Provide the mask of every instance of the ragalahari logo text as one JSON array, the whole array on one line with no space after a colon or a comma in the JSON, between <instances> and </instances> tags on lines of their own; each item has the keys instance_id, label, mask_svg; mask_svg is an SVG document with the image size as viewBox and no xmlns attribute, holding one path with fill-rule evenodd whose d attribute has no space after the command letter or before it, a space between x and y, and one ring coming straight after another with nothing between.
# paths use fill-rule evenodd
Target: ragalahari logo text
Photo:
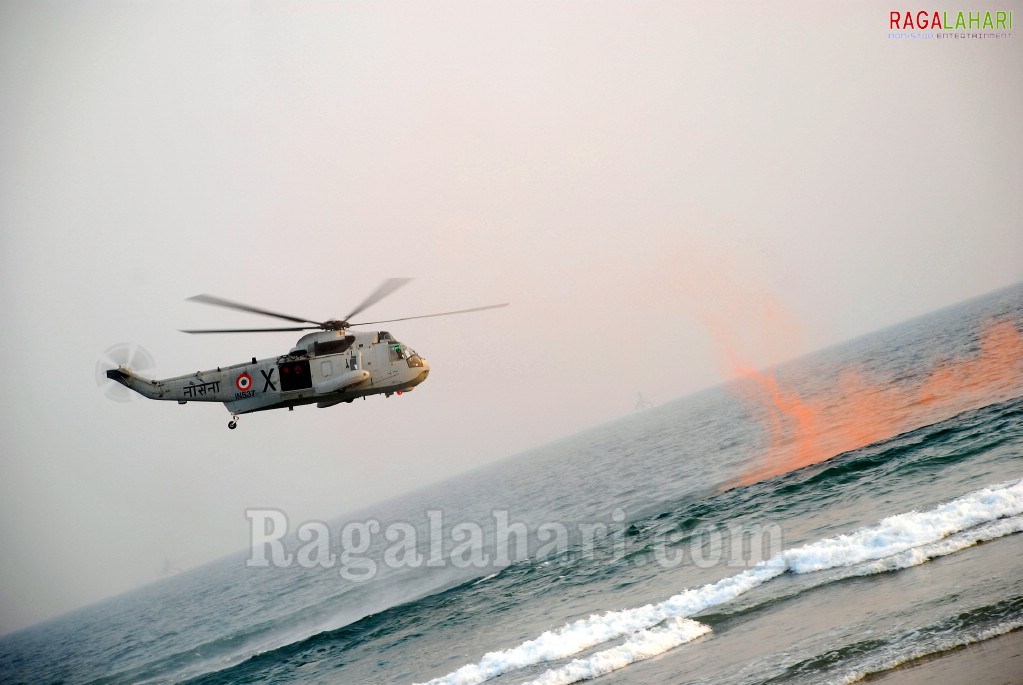
<instances>
[{"instance_id":1,"label":"ragalahari logo text","mask_svg":"<svg viewBox=\"0 0 1023 685\"><path fill-rule=\"evenodd\" d=\"M990 39L1006 39L1012 37L1013 21L1013 12L1004 10L988 11L905 10L890 10L889 15L889 38L898 39L965 39L969 40Z\"/></svg>"}]
</instances>

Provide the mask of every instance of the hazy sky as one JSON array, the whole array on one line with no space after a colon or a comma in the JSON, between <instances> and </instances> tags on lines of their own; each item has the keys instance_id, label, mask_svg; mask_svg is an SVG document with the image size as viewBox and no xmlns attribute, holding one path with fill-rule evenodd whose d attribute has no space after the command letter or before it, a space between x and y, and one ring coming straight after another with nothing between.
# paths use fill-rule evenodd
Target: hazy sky
<instances>
[{"instance_id":1,"label":"hazy sky","mask_svg":"<svg viewBox=\"0 0 1023 685\"><path fill-rule=\"evenodd\" d=\"M248 546L245 507L280 507L295 521L328 518L629 413L639 392L660 403L721 381L719 344L703 325L709 317L726 323L758 364L770 364L1023 279L1023 33L999 41L889 40L888 3L608 2L6 2L0 4L0 205L5 403L0 422L0 631L7 631L155 579L167 558L187 568ZM315 319L343 315L387 276L417 280L365 314L373 320L509 301L509 309L386 327L430 360L432 376L412 394L320 410L311 407L243 416L235 432L222 405L109 401L94 381L94 365L108 347L126 341L150 351L160 378L286 352L297 335L186 336L178 328L273 325L273 321L184 302L201 291ZM919 9L1011 9L1023 21L1020 3L940 5L927 0Z\"/></svg>"}]
</instances>

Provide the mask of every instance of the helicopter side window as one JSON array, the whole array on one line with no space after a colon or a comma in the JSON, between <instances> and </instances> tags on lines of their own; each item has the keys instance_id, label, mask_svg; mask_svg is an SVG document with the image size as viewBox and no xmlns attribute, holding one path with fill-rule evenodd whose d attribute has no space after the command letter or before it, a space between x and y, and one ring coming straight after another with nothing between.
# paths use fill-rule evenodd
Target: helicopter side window
<instances>
[{"instance_id":1,"label":"helicopter side window","mask_svg":"<svg viewBox=\"0 0 1023 685\"><path fill-rule=\"evenodd\" d=\"M338 354L343 352L350 348L355 341L355 336L347 336L342 339L323 342L314 342L313 351L314 356L319 356L331 354Z\"/></svg>"},{"instance_id":2,"label":"helicopter side window","mask_svg":"<svg viewBox=\"0 0 1023 685\"><path fill-rule=\"evenodd\" d=\"M401 344L393 344L389 346L389 361L392 362L399 361L403 359L403 350Z\"/></svg>"}]
</instances>

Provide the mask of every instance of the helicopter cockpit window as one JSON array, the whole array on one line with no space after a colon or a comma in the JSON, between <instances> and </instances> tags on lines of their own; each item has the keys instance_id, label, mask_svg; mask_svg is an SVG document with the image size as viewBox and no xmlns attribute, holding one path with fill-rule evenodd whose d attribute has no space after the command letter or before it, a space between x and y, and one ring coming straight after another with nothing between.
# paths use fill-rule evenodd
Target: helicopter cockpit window
<instances>
[{"instance_id":1,"label":"helicopter cockpit window","mask_svg":"<svg viewBox=\"0 0 1023 685\"><path fill-rule=\"evenodd\" d=\"M396 342L389 346L389 362L396 362L405 360L409 367L422 367L423 363L421 359L414 350L401 343Z\"/></svg>"}]
</instances>

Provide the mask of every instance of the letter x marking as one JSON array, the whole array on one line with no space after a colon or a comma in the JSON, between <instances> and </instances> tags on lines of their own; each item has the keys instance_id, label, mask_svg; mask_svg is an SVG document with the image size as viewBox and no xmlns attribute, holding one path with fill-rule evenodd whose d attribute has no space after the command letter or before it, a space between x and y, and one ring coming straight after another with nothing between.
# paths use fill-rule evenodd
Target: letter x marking
<instances>
[{"instance_id":1,"label":"letter x marking","mask_svg":"<svg viewBox=\"0 0 1023 685\"><path fill-rule=\"evenodd\" d=\"M265 381L263 392L266 392L268 388L276 391L276 387L272 380L274 369L275 368L271 367L268 372L264 370L261 370L261 373Z\"/></svg>"}]
</instances>

